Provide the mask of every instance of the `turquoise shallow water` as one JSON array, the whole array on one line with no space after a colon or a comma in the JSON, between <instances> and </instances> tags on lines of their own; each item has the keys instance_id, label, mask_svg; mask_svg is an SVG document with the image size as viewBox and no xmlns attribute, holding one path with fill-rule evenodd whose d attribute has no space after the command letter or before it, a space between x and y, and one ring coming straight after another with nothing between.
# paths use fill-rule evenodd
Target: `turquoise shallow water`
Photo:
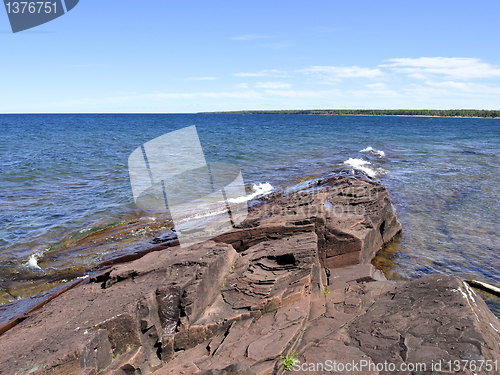
<instances>
[{"instance_id":1,"label":"turquoise shallow water","mask_svg":"<svg viewBox=\"0 0 500 375\"><path fill-rule=\"evenodd\" d=\"M277 188L284 188L347 164L364 169L388 188L404 232L375 261L390 277L396 279L412 279L427 273L445 272L468 279L474 278L500 286L500 149L500 119L484 119L400 117L202 114L180 115L0 115L0 302L4 303L50 287L84 274L110 254L125 253L141 242L147 241L170 226L162 217L145 215L135 207L128 177L127 160L131 152L144 143L166 133L195 124L207 161L231 163L240 166L249 194L255 184L267 182ZM491 308L498 314L500 304L495 297L486 296Z\"/></svg>"}]
</instances>

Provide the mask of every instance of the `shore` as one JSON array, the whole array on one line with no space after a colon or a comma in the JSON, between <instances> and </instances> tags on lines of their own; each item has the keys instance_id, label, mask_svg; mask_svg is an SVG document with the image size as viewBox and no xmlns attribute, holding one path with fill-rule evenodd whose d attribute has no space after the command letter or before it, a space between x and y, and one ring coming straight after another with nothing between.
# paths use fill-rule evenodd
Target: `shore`
<instances>
[{"instance_id":1,"label":"shore","mask_svg":"<svg viewBox=\"0 0 500 375\"><path fill-rule=\"evenodd\" d=\"M426 363L428 373L438 373L433 365L463 360L488 361L495 363L500 360L500 324L477 293L460 279L442 274L426 276L411 282L390 282L370 264L377 252L387 245L402 228L393 210L388 192L383 186L360 175L356 177L326 176L291 194L271 194L261 203L252 207L246 220L234 229L211 240L188 248L180 248L175 238L167 236L128 263L113 264L26 315L0 337L0 369L1 373L114 374L260 374L283 373L289 364L316 364L331 360L344 364L365 361L377 364L387 362L396 365ZM364 370L357 373L384 373ZM496 367L485 373L497 373Z\"/></svg>"},{"instance_id":2,"label":"shore","mask_svg":"<svg viewBox=\"0 0 500 375\"><path fill-rule=\"evenodd\" d=\"M400 109L389 110L371 109L313 109L311 110L246 110L238 111L212 112L210 113L227 114L291 114L314 115L331 115L354 116L385 116L408 117L434 117L457 118L500 118L500 110L477 110L465 109L443 110L422 110Z\"/></svg>"}]
</instances>

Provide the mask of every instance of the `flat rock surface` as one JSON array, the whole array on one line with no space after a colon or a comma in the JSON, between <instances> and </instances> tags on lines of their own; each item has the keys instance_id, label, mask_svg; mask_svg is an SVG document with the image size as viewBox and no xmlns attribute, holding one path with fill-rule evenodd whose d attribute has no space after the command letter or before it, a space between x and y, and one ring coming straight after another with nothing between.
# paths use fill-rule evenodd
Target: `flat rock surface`
<instances>
[{"instance_id":1,"label":"flat rock surface","mask_svg":"<svg viewBox=\"0 0 500 375\"><path fill-rule=\"evenodd\" d=\"M327 315L334 323L336 318L346 320L347 324L337 321L338 328L328 324L331 332L324 332L318 341L318 333L312 333L309 340L306 331L298 357L303 369L307 369L309 364L324 363L329 360L345 365L349 363L366 364L373 363L372 370L368 367L346 373L372 374L383 374L398 373L407 374L426 373L433 374L454 372L449 370L460 364L460 373L471 374L477 373L497 374L499 369L495 367L499 360L500 334L500 323L487 307L483 300L464 282L458 278L442 275L430 275L411 282L390 285L380 281L360 285L361 290L357 290L350 286L334 297L327 298ZM419 371L401 371L402 366L421 366ZM394 364L396 371L386 371L385 362ZM485 365L489 360L493 367L488 372ZM328 370L315 373L328 374ZM476 371L483 364L482 372ZM336 311L343 312L338 318ZM442 373L438 369L437 364L441 365ZM381 371L376 368L379 363Z\"/></svg>"}]
</instances>

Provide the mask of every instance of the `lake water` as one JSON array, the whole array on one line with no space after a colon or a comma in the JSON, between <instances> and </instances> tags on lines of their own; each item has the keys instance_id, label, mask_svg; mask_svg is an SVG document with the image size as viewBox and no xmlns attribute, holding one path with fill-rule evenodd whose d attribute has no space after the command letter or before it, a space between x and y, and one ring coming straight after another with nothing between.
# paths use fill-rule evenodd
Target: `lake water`
<instances>
[{"instance_id":1,"label":"lake water","mask_svg":"<svg viewBox=\"0 0 500 375\"><path fill-rule=\"evenodd\" d=\"M234 163L241 168L248 195L266 187L285 188L315 177L341 166L362 169L388 188L399 219L403 225L403 232L373 262L392 279L413 279L425 274L440 272L500 285L500 119L294 115L178 114L164 115L114 115L0 115L0 304L26 297L86 274L104 259L128 252L168 229L171 224L161 216L146 216L135 206L128 176L128 157L137 147L163 134L192 125L196 126L207 162ZM491 309L499 316L500 300L483 293Z\"/></svg>"}]
</instances>

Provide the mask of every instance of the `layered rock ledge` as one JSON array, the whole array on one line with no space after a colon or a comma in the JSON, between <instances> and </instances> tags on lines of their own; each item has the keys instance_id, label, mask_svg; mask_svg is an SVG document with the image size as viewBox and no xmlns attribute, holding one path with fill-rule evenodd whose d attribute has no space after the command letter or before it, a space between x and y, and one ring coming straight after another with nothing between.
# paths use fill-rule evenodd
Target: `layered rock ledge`
<instances>
[{"instance_id":1,"label":"layered rock ledge","mask_svg":"<svg viewBox=\"0 0 500 375\"><path fill-rule=\"evenodd\" d=\"M444 275L429 276L410 282L390 282L370 263L378 251L401 230L385 187L362 178L331 176L295 192L273 195L250 211L248 217L239 227L212 240L186 248L180 248L172 236L155 239L155 250L132 262L112 266L93 276L87 282L67 291L30 314L23 321L0 336L0 373L5 374L216 374L277 374L285 372L284 362L297 357L302 370L329 360L342 364L364 361L376 364L386 361L395 364L426 363L426 372L410 371L398 373L447 373L446 361L498 361L500 356L500 324L477 294L460 279ZM371 368L349 373L380 374L391 372ZM441 372L430 367L438 361L443 364ZM462 373L479 373L468 366ZM497 367L485 372L484 365L481 373L497 373ZM328 373L314 366L314 373Z\"/></svg>"}]
</instances>

